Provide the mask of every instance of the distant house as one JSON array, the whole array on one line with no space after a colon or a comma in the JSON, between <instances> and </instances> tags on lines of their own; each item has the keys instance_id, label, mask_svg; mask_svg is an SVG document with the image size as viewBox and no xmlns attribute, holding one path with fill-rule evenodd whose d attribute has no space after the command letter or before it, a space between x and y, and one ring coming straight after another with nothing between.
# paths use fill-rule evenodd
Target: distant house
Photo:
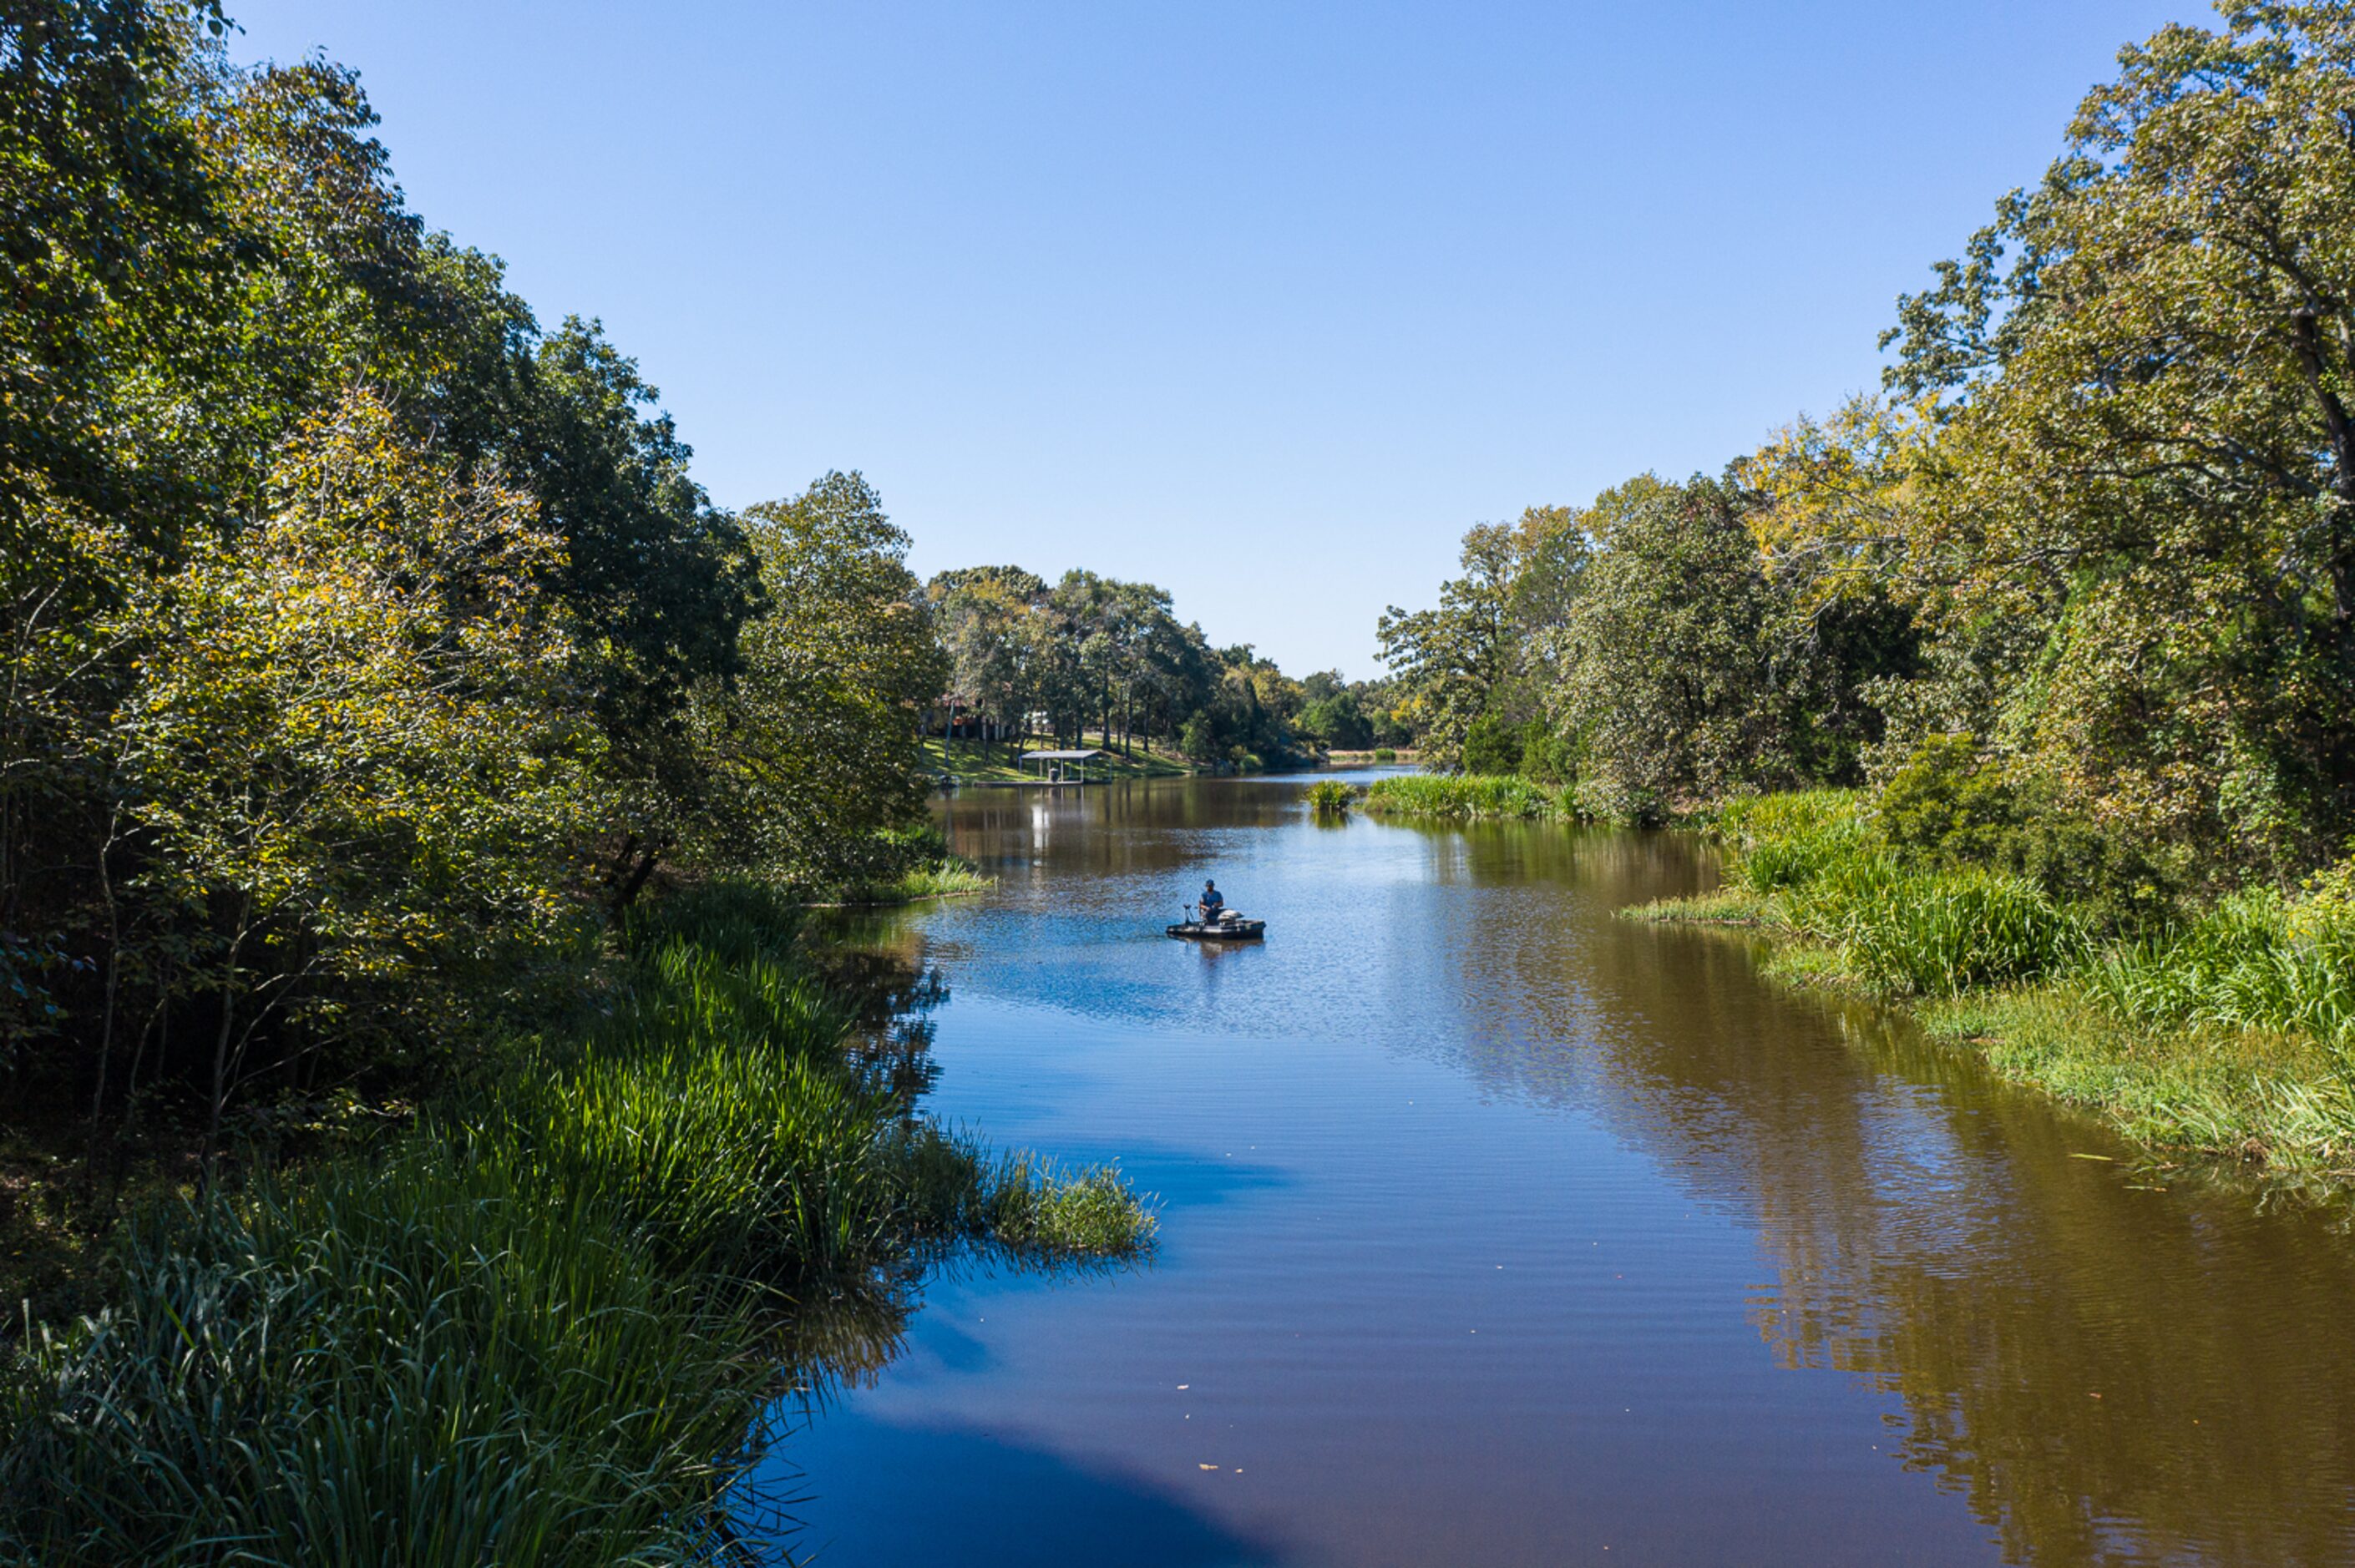
<instances>
[{"instance_id":1,"label":"distant house","mask_svg":"<svg viewBox=\"0 0 2355 1568\"><path fill-rule=\"evenodd\" d=\"M954 692L943 694L927 705L923 716L923 732L926 736L969 741L995 741L1002 738L1002 727L980 713L970 696Z\"/></svg>"}]
</instances>

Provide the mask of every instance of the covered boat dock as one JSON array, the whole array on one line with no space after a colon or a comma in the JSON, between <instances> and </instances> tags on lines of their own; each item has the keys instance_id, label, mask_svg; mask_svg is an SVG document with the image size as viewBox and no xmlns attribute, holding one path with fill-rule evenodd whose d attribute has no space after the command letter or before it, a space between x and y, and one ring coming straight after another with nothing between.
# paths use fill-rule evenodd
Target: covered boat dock
<instances>
[{"instance_id":1,"label":"covered boat dock","mask_svg":"<svg viewBox=\"0 0 2355 1568\"><path fill-rule=\"evenodd\" d=\"M1106 753L1098 748L1050 749L1024 751L1018 759L1026 768L1035 763L1039 766L1039 777L1024 782L1047 785L1088 784L1087 768L1091 761L1107 757Z\"/></svg>"}]
</instances>

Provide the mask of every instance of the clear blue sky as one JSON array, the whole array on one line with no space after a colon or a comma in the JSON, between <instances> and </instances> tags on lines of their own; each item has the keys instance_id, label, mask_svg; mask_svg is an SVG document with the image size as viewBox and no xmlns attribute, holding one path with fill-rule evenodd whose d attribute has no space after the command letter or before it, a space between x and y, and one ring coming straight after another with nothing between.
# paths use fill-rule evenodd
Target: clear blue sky
<instances>
[{"instance_id":1,"label":"clear blue sky","mask_svg":"<svg viewBox=\"0 0 2355 1568\"><path fill-rule=\"evenodd\" d=\"M962 5L232 0L241 58L327 53L360 69L410 202L432 224L499 257L544 322L593 313L662 390L716 500L735 506L794 493L828 467L862 469L914 540L917 569L1011 561L1051 577L1074 565L1161 584L1217 642L1251 641L1290 670L1374 674L1373 620L1386 603L1429 603L1465 527L1540 503L1577 503L1633 472L1712 471L1785 420L1875 384L1891 304L2051 157L2071 108L2128 38L2209 12L2185 0L1467 5Z\"/></svg>"}]
</instances>

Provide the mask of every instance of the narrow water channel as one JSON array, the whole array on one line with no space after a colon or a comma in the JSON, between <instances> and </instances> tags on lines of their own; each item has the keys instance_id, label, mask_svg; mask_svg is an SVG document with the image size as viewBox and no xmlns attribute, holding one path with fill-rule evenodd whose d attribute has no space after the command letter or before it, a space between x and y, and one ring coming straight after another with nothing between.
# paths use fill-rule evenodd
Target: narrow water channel
<instances>
[{"instance_id":1,"label":"narrow water channel","mask_svg":"<svg viewBox=\"0 0 2355 1568\"><path fill-rule=\"evenodd\" d=\"M851 1568L1057 1563L1199 1568L1233 1564L2355 1563L2355 1242L2333 1215L2144 1170L2101 1131L1998 1084L1880 1013L1765 985L1739 937L1615 920L1621 906L1706 884L1708 857L1690 838L1529 825L1450 831L1311 818L1297 782L1206 779L1059 791L969 790L943 807L952 843L999 878L995 894L896 915L860 934L945 987L931 1014L934 1113L1072 1161L1113 1158L1161 1201L1162 1249L1149 1268L1102 1278L961 1273L932 1283L897 1359L837 1393L778 1456L796 1472L797 1554ZM1162 935L1205 874L1270 927L1264 945L1219 951Z\"/></svg>"}]
</instances>

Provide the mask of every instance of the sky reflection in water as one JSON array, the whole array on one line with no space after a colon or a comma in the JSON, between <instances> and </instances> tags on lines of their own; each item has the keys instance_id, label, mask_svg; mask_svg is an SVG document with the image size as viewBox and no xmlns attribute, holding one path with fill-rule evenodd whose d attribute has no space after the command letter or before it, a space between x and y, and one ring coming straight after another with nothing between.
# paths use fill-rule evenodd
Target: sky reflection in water
<instances>
[{"instance_id":1,"label":"sky reflection in water","mask_svg":"<svg viewBox=\"0 0 2355 1568\"><path fill-rule=\"evenodd\" d=\"M843 1563L2272 1563L2355 1562L2355 1254L2331 1217L2185 1186L2158 1193L2102 1133L2000 1086L1878 1013L1765 987L1740 938L1617 921L1617 907L1707 881L1705 853L1689 838L1522 826L1450 832L1310 818L1295 784L1237 780L960 794L946 809L953 842L1001 878L996 894L877 921L865 939L944 980L949 997L931 1013L934 1113L1067 1160L1114 1157L1165 1202L1161 1256L1142 1273L1066 1279L963 1271L930 1285L901 1353L871 1385L850 1388L780 1451L805 1497L795 1550ZM1219 951L1159 934L1206 874L1271 929L1265 945Z\"/></svg>"}]
</instances>

